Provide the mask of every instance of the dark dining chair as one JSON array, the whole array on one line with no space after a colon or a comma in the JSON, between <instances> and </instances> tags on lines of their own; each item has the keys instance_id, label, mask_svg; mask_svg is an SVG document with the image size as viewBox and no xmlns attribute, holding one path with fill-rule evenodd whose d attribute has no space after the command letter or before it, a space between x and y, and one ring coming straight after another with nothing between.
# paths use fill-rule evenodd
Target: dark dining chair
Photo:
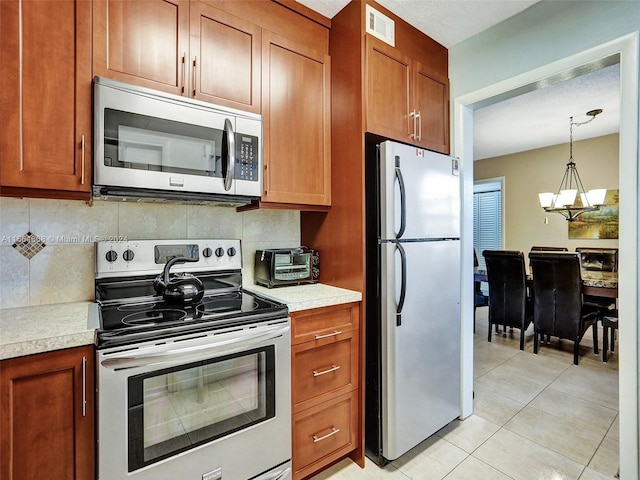
<instances>
[{"instance_id":1,"label":"dark dining chair","mask_svg":"<svg viewBox=\"0 0 640 480\"><path fill-rule=\"evenodd\" d=\"M615 333L618 327L618 310L612 310L603 316L601 321L603 328L603 349L602 362L608 362L608 355L609 341L608 334L609 330L611 331L610 344L610 351L613 353L615 350Z\"/></svg>"},{"instance_id":2,"label":"dark dining chair","mask_svg":"<svg viewBox=\"0 0 640 480\"><path fill-rule=\"evenodd\" d=\"M492 342L492 325L501 325L505 335L507 326L520 329L520 350L524 349L525 332L532 321L533 316L531 300L527 296L525 266L523 253L519 251L505 250L484 250L483 254L487 270L489 289L488 341Z\"/></svg>"},{"instance_id":3,"label":"dark dining chair","mask_svg":"<svg viewBox=\"0 0 640 480\"><path fill-rule=\"evenodd\" d=\"M603 248L581 247L576 247L575 251L581 254L581 265L583 270L613 272L617 272L618 268L618 248Z\"/></svg>"},{"instance_id":4,"label":"dark dining chair","mask_svg":"<svg viewBox=\"0 0 640 480\"><path fill-rule=\"evenodd\" d=\"M475 334L476 318L476 308L481 307L488 306L488 295L485 295L481 289L481 282L477 281L474 281L474 328L473 330ZM475 248L474 249L474 268L478 268L479 264Z\"/></svg>"},{"instance_id":5,"label":"dark dining chair","mask_svg":"<svg viewBox=\"0 0 640 480\"><path fill-rule=\"evenodd\" d=\"M530 251L546 251L563 252L567 252L569 248L565 247L559 247L539 246L532 246Z\"/></svg>"},{"instance_id":6,"label":"dark dining chair","mask_svg":"<svg viewBox=\"0 0 640 480\"><path fill-rule=\"evenodd\" d=\"M568 252L568 248L566 247L544 246L532 246L530 250L530 252L541 251L562 252ZM531 265L529 261L529 269L531 272Z\"/></svg>"},{"instance_id":7,"label":"dark dining chair","mask_svg":"<svg viewBox=\"0 0 640 480\"><path fill-rule=\"evenodd\" d=\"M618 248L603 248L581 247L576 247L575 251L580 254L582 271L618 272ZM584 295L584 302L600 309L603 317L611 310L616 309L616 303L615 299L590 295Z\"/></svg>"},{"instance_id":8,"label":"dark dining chair","mask_svg":"<svg viewBox=\"0 0 640 480\"><path fill-rule=\"evenodd\" d=\"M598 308L583 303L580 257L578 253L543 251L545 252L530 252L529 257L532 268L533 278L534 304L534 354L538 353L538 342L540 334L574 341L574 364L578 365L579 353L579 344L589 327L595 326L600 314ZM593 328L594 353L598 353L597 329Z\"/></svg>"}]
</instances>

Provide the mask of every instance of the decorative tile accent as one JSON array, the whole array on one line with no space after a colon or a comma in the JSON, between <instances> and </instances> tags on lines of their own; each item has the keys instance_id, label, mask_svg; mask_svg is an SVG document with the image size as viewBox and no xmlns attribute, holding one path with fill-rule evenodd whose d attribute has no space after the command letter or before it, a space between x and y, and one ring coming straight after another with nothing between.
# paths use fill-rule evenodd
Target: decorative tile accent
<instances>
[{"instance_id":1,"label":"decorative tile accent","mask_svg":"<svg viewBox=\"0 0 640 480\"><path fill-rule=\"evenodd\" d=\"M43 249L46 245L40 238L31 232L27 232L26 234L21 237L19 237L17 242L11 246L28 259L32 258Z\"/></svg>"}]
</instances>

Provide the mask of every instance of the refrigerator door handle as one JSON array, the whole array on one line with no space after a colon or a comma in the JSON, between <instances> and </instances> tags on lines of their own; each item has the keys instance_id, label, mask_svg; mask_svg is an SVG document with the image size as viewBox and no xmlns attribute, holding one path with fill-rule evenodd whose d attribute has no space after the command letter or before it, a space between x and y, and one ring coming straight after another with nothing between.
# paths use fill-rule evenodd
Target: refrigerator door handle
<instances>
[{"instance_id":1,"label":"refrigerator door handle","mask_svg":"<svg viewBox=\"0 0 640 480\"><path fill-rule=\"evenodd\" d=\"M397 303L396 312L396 326L400 326L402 322L401 317L405 299L406 293L407 279L406 271L407 273L406 257L406 253L402 245L398 243L396 246L397 250L400 252L401 264L401 284L400 297Z\"/></svg>"},{"instance_id":2,"label":"refrigerator door handle","mask_svg":"<svg viewBox=\"0 0 640 480\"><path fill-rule=\"evenodd\" d=\"M406 225L406 190L402 174L400 167L400 157L396 155L395 160L395 174L398 181L399 188L400 192L400 205L401 209L400 216L400 226L399 230L396 235L397 240L401 238L405 231Z\"/></svg>"}]
</instances>

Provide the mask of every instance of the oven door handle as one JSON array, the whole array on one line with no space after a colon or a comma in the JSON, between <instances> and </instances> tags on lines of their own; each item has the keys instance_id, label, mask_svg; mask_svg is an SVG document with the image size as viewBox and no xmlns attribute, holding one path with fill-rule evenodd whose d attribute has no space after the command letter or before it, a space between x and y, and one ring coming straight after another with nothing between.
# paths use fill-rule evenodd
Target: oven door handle
<instances>
[{"instance_id":1,"label":"oven door handle","mask_svg":"<svg viewBox=\"0 0 640 480\"><path fill-rule=\"evenodd\" d=\"M158 365L177 364L222 356L252 348L257 344L262 344L266 341L282 336L290 330L289 326L276 325L263 328L258 331L254 329L249 329L241 336L209 343L172 349L170 345L163 345L162 350L152 353L133 355L128 351L126 356L107 358L100 362L103 367L115 370L120 370Z\"/></svg>"}]
</instances>

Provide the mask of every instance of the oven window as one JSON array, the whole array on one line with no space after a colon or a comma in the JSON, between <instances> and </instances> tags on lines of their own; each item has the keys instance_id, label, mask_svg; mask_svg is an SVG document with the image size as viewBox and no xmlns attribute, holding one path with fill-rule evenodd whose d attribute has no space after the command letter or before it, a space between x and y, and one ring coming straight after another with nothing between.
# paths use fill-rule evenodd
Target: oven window
<instances>
[{"instance_id":1,"label":"oven window","mask_svg":"<svg viewBox=\"0 0 640 480\"><path fill-rule=\"evenodd\" d=\"M222 129L216 129L194 125L106 108L104 112L105 131L104 148L104 166L141 170L145 170L215 177L224 177L224 172L222 147L224 133Z\"/></svg>"},{"instance_id":2,"label":"oven window","mask_svg":"<svg viewBox=\"0 0 640 480\"><path fill-rule=\"evenodd\" d=\"M272 418L275 414L275 349L272 345L258 349L131 377L128 380L128 433L129 457L128 468L130 472L168 457Z\"/></svg>"}]
</instances>

